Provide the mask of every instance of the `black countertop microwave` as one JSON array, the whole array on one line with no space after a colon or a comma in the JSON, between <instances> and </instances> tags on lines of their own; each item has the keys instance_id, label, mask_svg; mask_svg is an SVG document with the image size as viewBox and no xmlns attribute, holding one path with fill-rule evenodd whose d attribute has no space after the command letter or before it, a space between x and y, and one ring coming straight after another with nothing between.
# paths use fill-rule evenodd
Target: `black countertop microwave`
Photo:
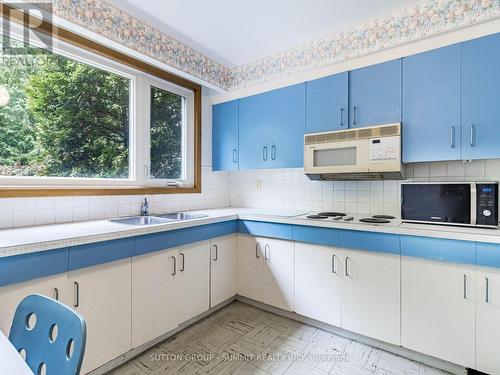
<instances>
[{"instance_id":1,"label":"black countertop microwave","mask_svg":"<svg viewBox=\"0 0 500 375\"><path fill-rule=\"evenodd\" d=\"M444 224L451 225L461 225L483 227L498 227L499 222L498 213L499 203L497 182L471 183L449 182L443 183L431 182L423 183L402 183L401 188L401 217L403 222Z\"/></svg>"}]
</instances>

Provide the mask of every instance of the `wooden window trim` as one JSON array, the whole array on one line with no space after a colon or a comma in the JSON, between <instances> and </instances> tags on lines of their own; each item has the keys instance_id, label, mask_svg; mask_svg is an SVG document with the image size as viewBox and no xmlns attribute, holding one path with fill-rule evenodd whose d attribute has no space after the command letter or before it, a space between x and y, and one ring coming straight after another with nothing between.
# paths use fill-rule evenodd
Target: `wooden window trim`
<instances>
[{"instance_id":1,"label":"wooden window trim","mask_svg":"<svg viewBox=\"0 0 500 375\"><path fill-rule=\"evenodd\" d=\"M26 27L30 24L37 24L37 30L63 41L119 63L188 89L194 91L194 183L192 187L108 187L89 188L88 186L80 188L76 187L54 187L0 186L0 198L17 197L81 196L113 195L178 194L201 193L201 148L202 136L201 113L202 89L200 85L159 68L155 66L79 35L69 30L55 25L45 20L41 20L6 4L0 4L0 18L7 18Z\"/></svg>"}]
</instances>

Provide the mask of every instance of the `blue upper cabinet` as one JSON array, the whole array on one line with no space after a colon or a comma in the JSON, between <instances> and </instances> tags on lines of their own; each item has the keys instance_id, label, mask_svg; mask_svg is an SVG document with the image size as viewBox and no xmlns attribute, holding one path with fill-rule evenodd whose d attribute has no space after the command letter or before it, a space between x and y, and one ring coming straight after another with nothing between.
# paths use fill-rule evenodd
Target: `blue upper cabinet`
<instances>
[{"instance_id":1,"label":"blue upper cabinet","mask_svg":"<svg viewBox=\"0 0 500 375\"><path fill-rule=\"evenodd\" d=\"M460 96L461 45L458 44L403 58L403 162L419 162L443 160L457 160L461 158Z\"/></svg>"},{"instance_id":2,"label":"blue upper cabinet","mask_svg":"<svg viewBox=\"0 0 500 375\"><path fill-rule=\"evenodd\" d=\"M349 126L353 128L390 123L401 122L401 59L379 64L355 70L349 73L349 105L350 109L349 118Z\"/></svg>"},{"instance_id":3,"label":"blue upper cabinet","mask_svg":"<svg viewBox=\"0 0 500 375\"><path fill-rule=\"evenodd\" d=\"M213 115L212 119L213 123L212 134L212 162L214 171L223 171L238 170L238 100L234 100L229 102L218 104L213 106Z\"/></svg>"},{"instance_id":4,"label":"blue upper cabinet","mask_svg":"<svg viewBox=\"0 0 500 375\"><path fill-rule=\"evenodd\" d=\"M500 157L500 107L499 103L500 93L500 33L462 43L462 142L462 159L483 159Z\"/></svg>"},{"instance_id":5,"label":"blue upper cabinet","mask_svg":"<svg viewBox=\"0 0 500 375\"><path fill-rule=\"evenodd\" d=\"M294 168L303 166L303 138L305 130L305 84L299 84L241 99L239 105L239 166L241 170L268 168Z\"/></svg>"},{"instance_id":6,"label":"blue upper cabinet","mask_svg":"<svg viewBox=\"0 0 500 375\"><path fill-rule=\"evenodd\" d=\"M311 81L306 83L306 133L321 132L339 130L348 128L348 88L349 90L348 72L338 74Z\"/></svg>"}]
</instances>

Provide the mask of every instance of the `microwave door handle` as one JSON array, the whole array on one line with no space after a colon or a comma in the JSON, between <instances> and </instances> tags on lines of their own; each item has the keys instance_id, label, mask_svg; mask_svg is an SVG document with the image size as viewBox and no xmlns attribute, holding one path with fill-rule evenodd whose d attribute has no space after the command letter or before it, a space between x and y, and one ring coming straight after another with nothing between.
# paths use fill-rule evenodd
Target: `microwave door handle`
<instances>
[{"instance_id":1,"label":"microwave door handle","mask_svg":"<svg viewBox=\"0 0 500 375\"><path fill-rule=\"evenodd\" d=\"M471 203L470 201L471 208L470 206L471 212L471 216L470 221L471 219L471 225L476 225L477 223L477 187L475 183L471 183L470 185L471 189Z\"/></svg>"}]
</instances>

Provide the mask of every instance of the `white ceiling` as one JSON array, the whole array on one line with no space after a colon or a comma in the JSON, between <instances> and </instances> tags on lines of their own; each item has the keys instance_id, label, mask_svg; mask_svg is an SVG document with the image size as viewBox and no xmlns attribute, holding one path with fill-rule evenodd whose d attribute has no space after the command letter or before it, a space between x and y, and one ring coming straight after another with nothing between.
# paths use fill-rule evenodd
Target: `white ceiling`
<instances>
[{"instance_id":1,"label":"white ceiling","mask_svg":"<svg viewBox=\"0 0 500 375\"><path fill-rule=\"evenodd\" d=\"M231 68L327 35L348 28L366 20L387 14L417 2L416 0L253 0L247 1L225 0L110 0L113 4L220 63Z\"/></svg>"}]
</instances>

